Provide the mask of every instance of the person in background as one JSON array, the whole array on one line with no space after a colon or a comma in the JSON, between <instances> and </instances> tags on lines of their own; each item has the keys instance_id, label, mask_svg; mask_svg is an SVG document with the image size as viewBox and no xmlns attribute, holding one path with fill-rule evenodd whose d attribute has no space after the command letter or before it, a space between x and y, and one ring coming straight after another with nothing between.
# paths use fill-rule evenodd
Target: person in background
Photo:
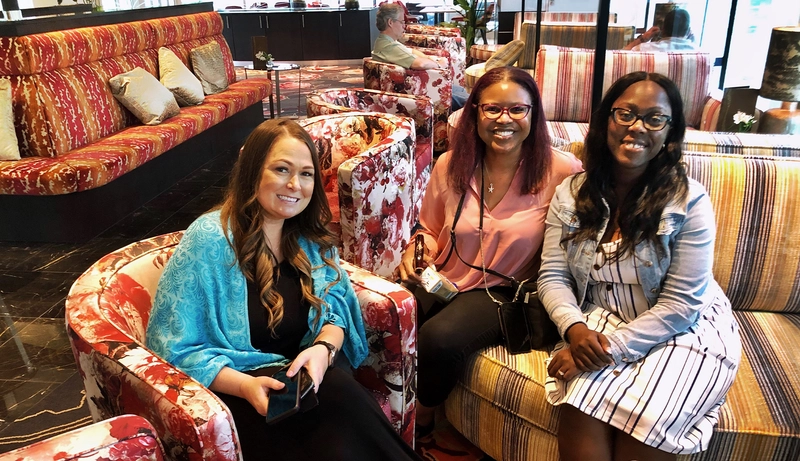
<instances>
[{"instance_id":1,"label":"person in background","mask_svg":"<svg viewBox=\"0 0 800 461\"><path fill-rule=\"evenodd\" d=\"M382 62L399 65L407 69L418 70L435 69L441 67L438 63L420 51L406 46L398 41L403 36L405 29L405 16L403 6L397 3L382 3L379 8L376 17L376 26L380 33L374 44L371 54L373 59ZM465 89L453 82L452 89L452 98L451 110L455 111L463 107L468 95Z\"/></svg>"},{"instance_id":2,"label":"person in background","mask_svg":"<svg viewBox=\"0 0 800 461\"><path fill-rule=\"evenodd\" d=\"M694 43L688 36L690 32L690 18L687 11L676 7L665 14L662 30L657 26L653 26L630 43L624 48L628 50L653 52L652 51L664 52L671 51L696 51L697 47ZM657 40L653 39L661 32L661 38Z\"/></svg>"},{"instance_id":3,"label":"person in background","mask_svg":"<svg viewBox=\"0 0 800 461\"><path fill-rule=\"evenodd\" d=\"M527 73L515 67L499 67L489 71L478 80L468 100L452 139L451 150L442 155L435 164L421 208L419 234L424 238L423 267L430 266L458 286L458 294L449 302L432 301L421 287L415 289L421 326L418 335L417 437L422 437L432 430L434 423L434 409L444 401L453 388L468 357L481 348L499 343L502 339L498 316L498 302L511 301L515 295L507 279L484 273L484 267L520 281L535 279L539 265L539 253L544 231L544 219L555 187L566 177L581 170L581 163L571 154L551 148L539 92L533 78ZM403 255L399 271L402 281L416 285L422 281L416 272L413 242Z\"/></svg>"},{"instance_id":4,"label":"person in background","mask_svg":"<svg viewBox=\"0 0 800 461\"><path fill-rule=\"evenodd\" d=\"M734 380L741 356L741 341L731 305L712 274L716 228L710 197L700 183L688 177L681 159L685 122L681 97L675 84L661 74L635 72L622 77L610 87L590 122L584 150L585 172L566 179L556 190L548 213L538 285L540 298L563 338L551 353L545 390L548 402L561 407L558 437L561 460L675 460L675 454L691 454L707 449L724 398Z\"/></svg>"},{"instance_id":5,"label":"person in background","mask_svg":"<svg viewBox=\"0 0 800 461\"><path fill-rule=\"evenodd\" d=\"M322 186L318 156L312 139L300 125L288 119L274 119L262 123L248 137L236 163L222 204L190 225L160 279L147 329L146 346L217 394L232 412L244 460L342 460L365 459L418 460L412 449L398 435L371 394L353 379L351 370L365 359L368 349L360 306L346 274L340 266L334 237L326 227L332 215ZM265 418L273 392L279 392L285 385L262 371L291 362L287 375L292 377L305 367L313 382L319 405L267 427Z\"/></svg>"}]
</instances>

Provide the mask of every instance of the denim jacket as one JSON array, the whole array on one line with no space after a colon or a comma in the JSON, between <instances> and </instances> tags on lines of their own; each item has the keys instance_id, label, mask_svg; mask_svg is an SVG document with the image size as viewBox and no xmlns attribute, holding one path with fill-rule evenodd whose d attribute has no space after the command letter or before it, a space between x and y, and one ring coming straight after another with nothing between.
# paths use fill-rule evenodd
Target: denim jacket
<instances>
[{"instance_id":1,"label":"denim jacket","mask_svg":"<svg viewBox=\"0 0 800 461\"><path fill-rule=\"evenodd\" d=\"M715 236L714 214L709 197L701 184L690 178L687 198L684 202L671 201L663 211L657 233L659 243L667 251L660 260L654 242L646 241L636 245L634 252L637 275L646 295L650 308L630 323L621 325L616 331L607 335L615 363L638 361L653 347L690 328L705 310L719 297L730 309L729 303L713 277L712 270ZM561 245L561 239L579 227L572 190L577 190L585 176L579 176L573 186L571 177L565 179L556 190L547 216L541 268L538 283L540 298L563 337L567 329L574 324L584 322L581 307L585 300L590 274L599 240L569 241L564 249ZM598 238L604 234L608 221L599 230Z\"/></svg>"}]
</instances>

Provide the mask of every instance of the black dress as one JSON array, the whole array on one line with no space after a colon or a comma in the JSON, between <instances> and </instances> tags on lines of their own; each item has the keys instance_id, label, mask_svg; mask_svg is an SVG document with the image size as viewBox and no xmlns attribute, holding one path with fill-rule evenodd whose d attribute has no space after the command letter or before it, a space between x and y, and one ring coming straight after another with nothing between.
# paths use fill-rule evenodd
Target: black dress
<instances>
[{"instance_id":1,"label":"black dress","mask_svg":"<svg viewBox=\"0 0 800 461\"><path fill-rule=\"evenodd\" d=\"M353 378L348 361L341 353L336 365L327 371L317 394L319 405L305 413L296 414L281 422L268 426L265 419L244 399L221 393L216 393L229 408L235 421L244 461L267 460L421 460L396 432L371 394ZM254 347L264 352L281 354L291 360L298 356L300 342L308 330L309 305L303 299L298 272L287 260L279 265L276 286L284 301L284 318L272 336L267 328L266 311L260 303L256 285L248 282L248 310L251 338Z\"/></svg>"}]
</instances>

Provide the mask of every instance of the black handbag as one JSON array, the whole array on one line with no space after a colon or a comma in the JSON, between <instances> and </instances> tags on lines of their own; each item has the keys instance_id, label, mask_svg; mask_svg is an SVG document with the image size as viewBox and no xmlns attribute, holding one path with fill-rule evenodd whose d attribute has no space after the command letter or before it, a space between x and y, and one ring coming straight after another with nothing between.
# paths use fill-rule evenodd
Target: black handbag
<instances>
[{"instance_id":1,"label":"black handbag","mask_svg":"<svg viewBox=\"0 0 800 461\"><path fill-rule=\"evenodd\" d=\"M507 350L511 355L529 352L535 349L543 349L557 342L560 338L557 327L552 321L540 300L536 291L525 291L521 301L505 302L498 307L498 317Z\"/></svg>"}]
</instances>

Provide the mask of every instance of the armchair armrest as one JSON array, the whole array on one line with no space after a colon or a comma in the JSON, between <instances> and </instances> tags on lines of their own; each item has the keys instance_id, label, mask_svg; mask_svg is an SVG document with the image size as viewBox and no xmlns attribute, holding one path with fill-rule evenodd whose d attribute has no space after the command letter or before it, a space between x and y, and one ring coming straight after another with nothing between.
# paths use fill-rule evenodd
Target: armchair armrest
<instances>
[{"instance_id":1,"label":"armchair armrest","mask_svg":"<svg viewBox=\"0 0 800 461\"><path fill-rule=\"evenodd\" d=\"M416 386L415 380L417 359L416 346L416 302L412 294L402 286L379 277L343 261L342 266L348 273L362 309L370 352L364 364L356 370L356 378L370 390L404 440L413 446L414 437Z\"/></svg>"},{"instance_id":2,"label":"armchair armrest","mask_svg":"<svg viewBox=\"0 0 800 461\"><path fill-rule=\"evenodd\" d=\"M209 390L147 349L136 336L137 327L146 325L148 318L138 315L143 311L149 313L153 295L131 275L130 265L142 264L153 269L149 275L157 280L164 265L182 236L182 231L134 243L102 258L75 281L66 300L66 320L69 339L86 390L87 402L93 419L97 421L124 414L139 415L151 422L170 457L231 461L241 461L234 423L224 404Z\"/></svg>"},{"instance_id":3,"label":"armchair armrest","mask_svg":"<svg viewBox=\"0 0 800 461\"><path fill-rule=\"evenodd\" d=\"M155 430L145 419L135 415L122 415L73 430L0 455L0 461L14 461L26 459L42 460L47 459L66 461L76 460L87 461L125 461L135 459L141 461L162 461L164 457Z\"/></svg>"},{"instance_id":4,"label":"armchair armrest","mask_svg":"<svg viewBox=\"0 0 800 461\"><path fill-rule=\"evenodd\" d=\"M443 152L447 150L447 118L450 112L452 101L452 80L449 70L436 69L422 70L416 70L406 69L398 65L380 62L369 58L364 58L363 65L364 87L370 89L421 96L427 96L430 100L433 107L434 117L433 124L434 152Z\"/></svg>"},{"instance_id":5,"label":"armchair armrest","mask_svg":"<svg viewBox=\"0 0 800 461\"><path fill-rule=\"evenodd\" d=\"M411 192L415 181L414 174L415 164L414 153L416 144L413 119L395 117L401 127L374 147L342 163L337 171L341 219L343 256L354 261L370 261L372 272L385 277L392 276L410 239L412 225L413 199Z\"/></svg>"}]
</instances>

